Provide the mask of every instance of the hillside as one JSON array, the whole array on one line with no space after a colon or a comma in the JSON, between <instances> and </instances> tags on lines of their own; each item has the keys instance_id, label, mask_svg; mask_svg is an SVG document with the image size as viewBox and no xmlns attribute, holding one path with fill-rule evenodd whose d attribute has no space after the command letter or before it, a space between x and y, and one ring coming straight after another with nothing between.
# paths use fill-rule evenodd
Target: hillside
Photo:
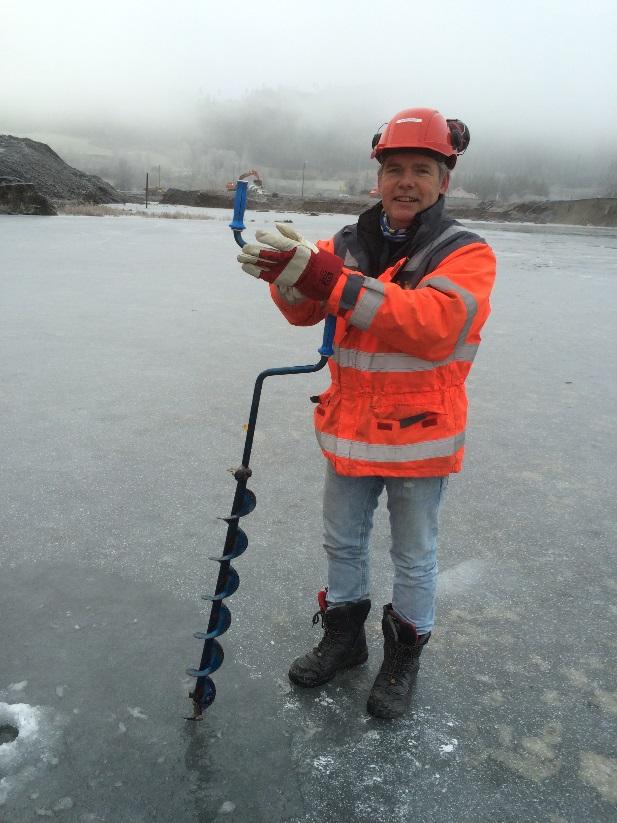
<instances>
[{"instance_id":1,"label":"hillside","mask_svg":"<svg viewBox=\"0 0 617 823\"><path fill-rule=\"evenodd\" d=\"M56 203L70 201L84 203L116 203L123 202L123 198L114 188L99 177L86 174L66 164L47 144L10 135L0 135L0 178L12 183L20 182L33 184L38 192Z\"/></svg>"}]
</instances>

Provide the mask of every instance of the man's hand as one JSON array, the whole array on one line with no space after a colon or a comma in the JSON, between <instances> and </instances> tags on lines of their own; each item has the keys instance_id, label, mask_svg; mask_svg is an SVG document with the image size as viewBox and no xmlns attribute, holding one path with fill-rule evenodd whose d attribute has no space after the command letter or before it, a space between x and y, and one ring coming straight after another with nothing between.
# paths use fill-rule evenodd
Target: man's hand
<instances>
[{"instance_id":1,"label":"man's hand","mask_svg":"<svg viewBox=\"0 0 617 823\"><path fill-rule=\"evenodd\" d=\"M242 269L253 276L277 285L282 292L292 288L306 297L316 300L326 300L330 294L341 274L343 261L335 255L319 249L285 224L275 224L279 234L257 230L256 235L258 243L245 245L241 253L237 258L242 265Z\"/></svg>"}]
</instances>

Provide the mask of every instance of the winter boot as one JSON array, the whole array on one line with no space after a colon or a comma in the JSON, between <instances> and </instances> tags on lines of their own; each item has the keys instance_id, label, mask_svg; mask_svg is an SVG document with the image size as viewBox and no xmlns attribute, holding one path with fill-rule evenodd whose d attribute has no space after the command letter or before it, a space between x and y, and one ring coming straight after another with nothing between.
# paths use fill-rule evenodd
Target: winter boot
<instances>
[{"instance_id":1,"label":"winter boot","mask_svg":"<svg viewBox=\"0 0 617 823\"><path fill-rule=\"evenodd\" d=\"M418 636L415 626L395 616L391 604L384 606L382 624L384 639L384 660L371 690L367 704L367 711L375 717L391 719L401 717L406 711L419 668L419 659L423 648L430 638L430 633Z\"/></svg>"},{"instance_id":2,"label":"winter boot","mask_svg":"<svg viewBox=\"0 0 617 823\"><path fill-rule=\"evenodd\" d=\"M292 682L302 687L315 687L332 680L337 672L364 663L368 657L364 624L371 605L368 599L353 603L349 603L328 607L325 590L318 593L319 611L313 616L313 626L321 619L324 634L319 644L309 653L296 659L292 664L289 671L289 677Z\"/></svg>"}]
</instances>

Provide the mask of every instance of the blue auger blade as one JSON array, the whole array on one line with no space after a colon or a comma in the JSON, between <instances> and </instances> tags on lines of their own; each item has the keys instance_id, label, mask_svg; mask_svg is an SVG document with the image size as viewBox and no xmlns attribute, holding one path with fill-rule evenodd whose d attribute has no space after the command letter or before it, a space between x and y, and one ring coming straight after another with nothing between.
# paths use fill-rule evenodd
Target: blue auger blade
<instances>
[{"instance_id":1,"label":"blue auger blade","mask_svg":"<svg viewBox=\"0 0 617 823\"><path fill-rule=\"evenodd\" d=\"M228 522L230 522L251 513L256 508L256 495L249 489L244 489L243 498L238 510L228 517L220 518Z\"/></svg>"},{"instance_id":2,"label":"blue auger blade","mask_svg":"<svg viewBox=\"0 0 617 823\"><path fill-rule=\"evenodd\" d=\"M217 624L213 630L209 632L196 632L193 636L197 639L206 640L217 637L225 633L228 629L231 623L231 614L229 608L224 604L220 604L218 620Z\"/></svg>"},{"instance_id":3,"label":"blue auger blade","mask_svg":"<svg viewBox=\"0 0 617 823\"><path fill-rule=\"evenodd\" d=\"M214 556L209 557L209 559L218 562L225 562L236 558L244 552L248 546L248 539L246 534L239 527L237 530L233 548L231 552L218 557Z\"/></svg>"},{"instance_id":4,"label":"blue auger blade","mask_svg":"<svg viewBox=\"0 0 617 823\"><path fill-rule=\"evenodd\" d=\"M218 641L214 640L212 642L212 651L208 665L203 669L199 670L192 668L187 669L186 673L190 676L197 678L204 677L216 671L222 665L224 657L224 652L222 647Z\"/></svg>"},{"instance_id":5,"label":"blue auger blade","mask_svg":"<svg viewBox=\"0 0 617 823\"><path fill-rule=\"evenodd\" d=\"M249 489L245 489L242 503L240 511L238 516L245 516L251 513L255 509L256 505L256 495Z\"/></svg>"},{"instance_id":6,"label":"blue auger blade","mask_svg":"<svg viewBox=\"0 0 617 823\"><path fill-rule=\"evenodd\" d=\"M238 572L231 566L229 566L229 570L226 582L225 587L222 591L212 596L208 595L203 595L201 596L203 600L214 601L222 600L232 595L237 591L240 582Z\"/></svg>"}]
</instances>

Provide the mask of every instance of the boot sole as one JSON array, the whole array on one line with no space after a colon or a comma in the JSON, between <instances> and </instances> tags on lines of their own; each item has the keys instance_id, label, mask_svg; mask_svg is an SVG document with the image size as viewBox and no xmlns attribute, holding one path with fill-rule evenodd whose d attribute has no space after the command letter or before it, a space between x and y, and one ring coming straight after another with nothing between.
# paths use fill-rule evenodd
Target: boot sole
<instances>
[{"instance_id":1,"label":"boot sole","mask_svg":"<svg viewBox=\"0 0 617 823\"><path fill-rule=\"evenodd\" d=\"M293 674L291 670L288 672L288 676L291 682L304 688L314 688L329 682L335 678L338 673L361 665L368 661L368 652L359 658L350 661L336 669L332 674L327 677L314 681L312 680L309 682L300 678L298 675Z\"/></svg>"}]
</instances>

